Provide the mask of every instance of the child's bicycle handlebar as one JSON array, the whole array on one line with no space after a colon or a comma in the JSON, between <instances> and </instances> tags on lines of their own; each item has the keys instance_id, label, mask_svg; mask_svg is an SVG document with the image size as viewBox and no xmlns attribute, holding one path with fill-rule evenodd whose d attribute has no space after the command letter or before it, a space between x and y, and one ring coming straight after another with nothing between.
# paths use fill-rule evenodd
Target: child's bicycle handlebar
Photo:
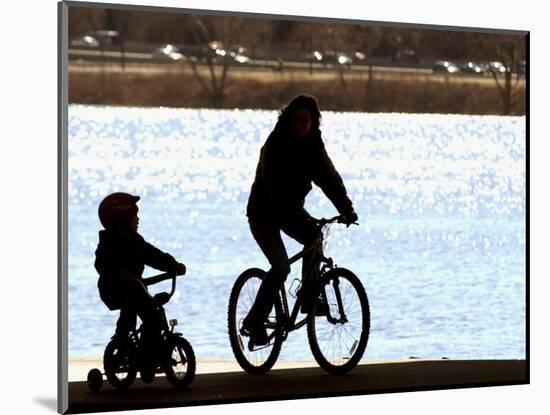
<instances>
[{"instance_id":1,"label":"child's bicycle handlebar","mask_svg":"<svg viewBox=\"0 0 550 415\"><path fill-rule=\"evenodd\" d=\"M172 279L172 285L170 293L168 295L168 299L166 302L172 297L175 291L176 285L176 277L179 275L173 272L167 272L165 273L159 274L155 276L147 278L144 278L143 281L144 285L148 286L170 279Z\"/></svg>"},{"instance_id":2,"label":"child's bicycle handlebar","mask_svg":"<svg viewBox=\"0 0 550 415\"><path fill-rule=\"evenodd\" d=\"M174 278L174 280L177 275L175 273L171 272L166 272L151 277L145 278L143 279L143 283L147 286L148 286L173 278Z\"/></svg>"}]
</instances>

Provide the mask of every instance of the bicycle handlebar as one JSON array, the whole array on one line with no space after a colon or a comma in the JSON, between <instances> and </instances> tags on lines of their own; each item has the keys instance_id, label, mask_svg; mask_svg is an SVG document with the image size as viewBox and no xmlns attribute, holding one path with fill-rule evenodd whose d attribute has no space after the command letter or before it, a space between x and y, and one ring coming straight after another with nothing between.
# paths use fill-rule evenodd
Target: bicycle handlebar
<instances>
[{"instance_id":1,"label":"bicycle handlebar","mask_svg":"<svg viewBox=\"0 0 550 415\"><path fill-rule=\"evenodd\" d=\"M185 274L177 274L173 272L168 272L160 274L155 276L143 279L143 283L147 286L149 286L165 280L172 279L172 283L170 292L168 294L168 299L166 302L174 295L176 287L176 277Z\"/></svg>"},{"instance_id":2,"label":"bicycle handlebar","mask_svg":"<svg viewBox=\"0 0 550 415\"><path fill-rule=\"evenodd\" d=\"M143 283L147 286L149 286L172 278L176 279L177 275L178 274L167 272L160 274L147 278L143 278Z\"/></svg>"},{"instance_id":3,"label":"bicycle handlebar","mask_svg":"<svg viewBox=\"0 0 550 415\"><path fill-rule=\"evenodd\" d=\"M346 223L343 221L344 217L343 215L338 215L329 219L323 218L318 219L317 222L318 223L320 227L333 223ZM358 223L354 221L353 225L354 224L358 225Z\"/></svg>"}]
</instances>

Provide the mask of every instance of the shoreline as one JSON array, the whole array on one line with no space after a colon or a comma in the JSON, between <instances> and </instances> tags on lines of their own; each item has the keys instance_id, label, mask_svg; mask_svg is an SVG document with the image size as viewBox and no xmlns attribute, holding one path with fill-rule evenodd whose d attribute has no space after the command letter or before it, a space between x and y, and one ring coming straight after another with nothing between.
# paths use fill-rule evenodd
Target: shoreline
<instances>
[{"instance_id":1,"label":"shoreline","mask_svg":"<svg viewBox=\"0 0 550 415\"><path fill-rule=\"evenodd\" d=\"M126 64L123 70L119 64L111 62L104 65L86 62L71 61L68 69L69 79L69 103L80 104L113 105L148 107L243 109L255 108L269 110L279 109L291 97L303 92L307 92L317 97L322 108L331 111L429 113L446 113L490 115L503 115L503 102L499 91L501 87L490 77L449 75L417 73L374 73L371 78L368 72L350 71L317 71L311 74L307 71L291 69L280 72L269 70L232 67L227 76L223 91L217 94L202 86L197 77L185 64L168 67L162 65ZM512 103L509 115L525 115L526 82L523 78L513 82ZM211 80L206 72L202 75L207 86Z\"/></svg>"}]
</instances>

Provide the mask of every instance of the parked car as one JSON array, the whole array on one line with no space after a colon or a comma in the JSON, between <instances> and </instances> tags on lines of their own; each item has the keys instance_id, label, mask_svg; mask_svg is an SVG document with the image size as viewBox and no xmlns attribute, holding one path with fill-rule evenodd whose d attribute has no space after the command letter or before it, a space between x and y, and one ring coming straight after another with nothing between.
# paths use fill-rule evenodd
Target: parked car
<instances>
[{"instance_id":1,"label":"parked car","mask_svg":"<svg viewBox=\"0 0 550 415\"><path fill-rule=\"evenodd\" d=\"M246 64L250 62L250 57L244 55L238 54L237 54L233 56L233 60L237 63L242 64Z\"/></svg>"},{"instance_id":2,"label":"parked car","mask_svg":"<svg viewBox=\"0 0 550 415\"><path fill-rule=\"evenodd\" d=\"M118 31L112 30L96 30L90 34L97 39L103 47L107 47L120 44L121 40L120 36Z\"/></svg>"},{"instance_id":3,"label":"parked car","mask_svg":"<svg viewBox=\"0 0 550 415\"><path fill-rule=\"evenodd\" d=\"M326 64L334 64L351 66L353 61L351 57L345 53L332 51L326 51L322 53L322 62Z\"/></svg>"},{"instance_id":4,"label":"parked car","mask_svg":"<svg viewBox=\"0 0 550 415\"><path fill-rule=\"evenodd\" d=\"M211 57L214 58L218 58L223 57L226 55L226 51L222 42L220 41L212 41L208 43L208 51Z\"/></svg>"},{"instance_id":5,"label":"parked car","mask_svg":"<svg viewBox=\"0 0 550 415\"><path fill-rule=\"evenodd\" d=\"M214 61L219 61L223 58L228 57L235 62L241 64L245 64L250 62L250 58L247 54L249 53L246 48L240 45L233 45L231 48L227 49L221 41L214 40L208 43L208 52Z\"/></svg>"},{"instance_id":6,"label":"parked car","mask_svg":"<svg viewBox=\"0 0 550 415\"><path fill-rule=\"evenodd\" d=\"M486 68L481 64L473 62L470 61L465 63L460 66L460 70L465 73L478 74L483 74L486 72Z\"/></svg>"},{"instance_id":7,"label":"parked car","mask_svg":"<svg viewBox=\"0 0 550 415\"><path fill-rule=\"evenodd\" d=\"M248 49L241 45L233 45L230 49L230 56L243 55L248 55Z\"/></svg>"},{"instance_id":8,"label":"parked car","mask_svg":"<svg viewBox=\"0 0 550 415\"><path fill-rule=\"evenodd\" d=\"M366 54L360 51L355 51L353 55L353 59L359 61L365 61L367 57Z\"/></svg>"},{"instance_id":9,"label":"parked car","mask_svg":"<svg viewBox=\"0 0 550 415\"><path fill-rule=\"evenodd\" d=\"M100 48L107 49L112 48L120 44L121 40L118 31L110 30L97 30L88 33L71 41L69 45L73 48Z\"/></svg>"},{"instance_id":10,"label":"parked car","mask_svg":"<svg viewBox=\"0 0 550 415\"><path fill-rule=\"evenodd\" d=\"M507 69L505 65L504 66L501 62L495 61L491 61L493 62L489 62L489 64L493 71L497 73L505 73Z\"/></svg>"},{"instance_id":11,"label":"parked car","mask_svg":"<svg viewBox=\"0 0 550 415\"><path fill-rule=\"evenodd\" d=\"M99 48L100 44L98 40L92 36L90 35L85 35L74 39L70 41L70 48L81 49L92 49Z\"/></svg>"},{"instance_id":12,"label":"parked car","mask_svg":"<svg viewBox=\"0 0 550 415\"><path fill-rule=\"evenodd\" d=\"M310 62L317 63L322 61L323 57L323 56L320 51L316 50L315 50L307 54L306 55L305 57L308 62Z\"/></svg>"},{"instance_id":13,"label":"parked car","mask_svg":"<svg viewBox=\"0 0 550 415\"><path fill-rule=\"evenodd\" d=\"M248 51L244 46L238 45L233 45L230 50L229 52L229 56L237 63L241 64L245 64L250 62L250 59Z\"/></svg>"},{"instance_id":14,"label":"parked car","mask_svg":"<svg viewBox=\"0 0 550 415\"><path fill-rule=\"evenodd\" d=\"M399 51L394 54L391 59L392 62L413 63L418 63L419 59L415 51L413 50L408 49L406 50Z\"/></svg>"},{"instance_id":15,"label":"parked car","mask_svg":"<svg viewBox=\"0 0 550 415\"><path fill-rule=\"evenodd\" d=\"M166 44L154 49L152 55L153 59L163 61L176 62L182 59L184 56L179 48L171 44Z\"/></svg>"},{"instance_id":16,"label":"parked car","mask_svg":"<svg viewBox=\"0 0 550 415\"><path fill-rule=\"evenodd\" d=\"M433 62L432 68L433 72L457 73L461 72L460 71L460 68L455 64L449 61L445 61L440 60Z\"/></svg>"}]
</instances>

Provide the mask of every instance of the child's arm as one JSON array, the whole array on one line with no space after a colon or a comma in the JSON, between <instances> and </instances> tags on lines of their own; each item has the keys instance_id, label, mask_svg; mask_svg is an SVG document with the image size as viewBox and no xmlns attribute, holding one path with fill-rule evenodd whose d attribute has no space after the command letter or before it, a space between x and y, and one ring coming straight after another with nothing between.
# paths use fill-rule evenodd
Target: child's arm
<instances>
[{"instance_id":1,"label":"child's arm","mask_svg":"<svg viewBox=\"0 0 550 415\"><path fill-rule=\"evenodd\" d=\"M169 272L174 272L180 275L185 274L186 269L184 264L180 263L173 257L169 254L162 251L150 244L144 241L144 263L147 265L162 271Z\"/></svg>"}]
</instances>

